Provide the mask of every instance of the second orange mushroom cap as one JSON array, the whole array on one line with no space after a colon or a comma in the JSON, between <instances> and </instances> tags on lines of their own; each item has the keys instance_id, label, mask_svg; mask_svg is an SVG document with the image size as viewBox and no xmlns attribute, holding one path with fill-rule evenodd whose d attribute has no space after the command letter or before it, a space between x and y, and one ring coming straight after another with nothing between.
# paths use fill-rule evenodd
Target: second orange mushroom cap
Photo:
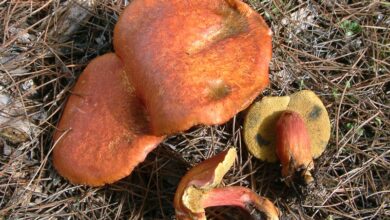
<instances>
[{"instance_id":1,"label":"second orange mushroom cap","mask_svg":"<svg viewBox=\"0 0 390 220\"><path fill-rule=\"evenodd\" d=\"M239 0L200 0L194 1L172 0L134 0L124 11L115 27L114 36L114 47L124 66L136 90L137 95L141 98L150 114L152 133L156 135L170 134L186 130L195 125L202 124L208 125L221 124L231 119L234 115L248 106L268 84L268 68L272 53L271 32L261 16L247 5Z\"/></svg>"},{"instance_id":2,"label":"second orange mushroom cap","mask_svg":"<svg viewBox=\"0 0 390 220\"><path fill-rule=\"evenodd\" d=\"M58 125L58 131L54 134L55 146L53 152L53 163L58 172L73 183L97 186L114 182L130 174L135 167L162 141L163 137L156 137L149 134L149 125L144 108L136 96L124 72L120 61L115 54L111 53L97 58L90 62L79 78L66 104L64 112Z\"/></svg>"}]
</instances>

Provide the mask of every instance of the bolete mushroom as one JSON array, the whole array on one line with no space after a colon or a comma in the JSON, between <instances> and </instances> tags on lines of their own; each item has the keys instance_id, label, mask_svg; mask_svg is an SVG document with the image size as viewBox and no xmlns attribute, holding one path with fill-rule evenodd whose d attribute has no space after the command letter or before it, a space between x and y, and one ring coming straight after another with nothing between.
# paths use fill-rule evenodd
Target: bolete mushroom
<instances>
[{"instance_id":1,"label":"bolete mushroom","mask_svg":"<svg viewBox=\"0 0 390 220\"><path fill-rule=\"evenodd\" d=\"M195 1L175 0L135 0L122 12L114 31L114 46L116 53L124 63L124 67L135 88L137 95L145 105L150 116L152 132L156 135L169 134L186 130L195 125L200 124L210 125L221 124L231 119L234 115L248 106L268 84L268 67L271 57L271 31L260 15L240 0L199 0Z\"/></svg>"},{"instance_id":2,"label":"bolete mushroom","mask_svg":"<svg viewBox=\"0 0 390 220\"><path fill-rule=\"evenodd\" d=\"M238 186L218 187L224 176L234 163L237 154L235 148L230 148L230 149L222 152L213 157L203 161L189 170L181 180L175 193L174 204L176 212L176 216L178 220L194 219L201 220L206 220L205 208L216 206L238 206L246 210L248 205L252 205L257 209L265 214L267 219L278 220L279 212L272 202L265 198L258 195L250 189L244 187Z\"/></svg>"},{"instance_id":3,"label":"bolete mushroom","mask_svg":"<svg viewBox=\"0 0 390 220\"><path fill-rule=\"evenodd\" d=\"M249 151L256 157L262 160L270 162L275 162L279 159L282 164L282 174L286 179L286 184L290 183L296 171L300 171L301 176L306 183L310 183L313 179L310 173L314 166L312 160L320 156L325 149L330 137L330 123L328 114L325 107L320 99L311 91L304 90L288 96L280 97L265 97L260 101L252 105L248 111L244 123L244 139Z\"/></svg>"},{"instance_id":4,"label":"bolete mushroom","mask_svg":"<svg viewBox=\"0 0 390 220\"><path fill-rule=\"evenodd\" d=\"M53 158L54 166L60 174L75 184L86 184L92 186L97 186L116 181L130 174L134 167L144 160L147 154L157 146L163 138L150 135L148 121L143 106L135 95L131 84L128 80L120 61L115 54L111 53L97 58L90 62L77 81L67 102L54 137L55 144L53 152Z\"/></svg>"}]
</instances>

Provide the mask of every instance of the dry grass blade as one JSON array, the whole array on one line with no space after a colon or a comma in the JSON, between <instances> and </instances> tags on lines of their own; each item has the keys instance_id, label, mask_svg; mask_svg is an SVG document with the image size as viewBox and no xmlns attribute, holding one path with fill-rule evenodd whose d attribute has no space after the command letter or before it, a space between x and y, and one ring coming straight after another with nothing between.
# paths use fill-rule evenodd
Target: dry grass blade
<instances>
[{"instance_id":1,"label":"dry grass blade","mask_svg":"<svg viewBox=\"0 0 390 220\"><path fill-rule=\"evenodd\" d=\"M93 57L112 50L112 31L118 16L128 1L101 0L89 1L79 0L19 1L0 1L0 219L51 219L58 218L81 219L171 219L174 214L172 203L177 184L189 167L231 146L238 147L239 156L236 164L224 180L224 184L247 186L274 200L286 219L386 219L390 214L390 5L385 1L338 1L246 0L249 4L265 17L274 32L274 53L271 65L271 86L262 95L287 95L302 89L311 89L321 97L330 113L333 135L327 150L316 162L315 174L316 184L314 188L290 190L280 180L280 169L279 165L262 163L249 155L242 141L242 112L225 125L208 127L199 126L187 132L170 137L141 164L132 175L114 184L105 187L93 188L72 185L58 175L52 167L50 153L52 149L51 136L63 106L77 77L85 66ZM210 219L240 219L237 210L224 208L207 209Z\"/></svg>"}]
</instances>

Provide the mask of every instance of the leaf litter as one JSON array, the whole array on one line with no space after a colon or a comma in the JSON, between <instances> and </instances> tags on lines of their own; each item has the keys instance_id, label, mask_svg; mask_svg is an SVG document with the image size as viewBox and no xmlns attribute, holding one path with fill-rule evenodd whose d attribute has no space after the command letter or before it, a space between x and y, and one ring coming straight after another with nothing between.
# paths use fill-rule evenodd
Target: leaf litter
<instances>
[{"instance_id":1,"label":"leaf litter","mask_svg":"<svg viewBox=\"0 0 390 220\"><path fill-rule=\"evenodd\" d=\"M112 32L119 15L129 1L100 0L90 1L82 0L50 1L0 1L0 97L0 128L8 127L21 132L23 138L0 136L0 219L172 219L174 212L172 203L177 184L186 171L195 164L231 146L235 146L239 151L237 163L226 176L223 184L246 186L271 199L281 210L285 219L386 219L390 214L390 159L390 74L390 5L384 1L293 1L250 0L246 2L265 17L273 32L273 58L270 72L271 86L258 97L266 95L287 95L303 89L310 89L320 96L329 112L332 126L332 136L326 152L315 162L316 185L310 189L287 188L281 180L279 165L260 162L248 154L242 140L242 123L245 112L239 114L226 124L219 126L200 126L168 138L129 176L112 185L96 188L72 185L58 175L52 166L50 155L52 149L51 136L72 86L87 63L93 58L112 50ZM236 209L221 207L206 210L210 219L240 219Z\"/></svg>"}]
</instances>

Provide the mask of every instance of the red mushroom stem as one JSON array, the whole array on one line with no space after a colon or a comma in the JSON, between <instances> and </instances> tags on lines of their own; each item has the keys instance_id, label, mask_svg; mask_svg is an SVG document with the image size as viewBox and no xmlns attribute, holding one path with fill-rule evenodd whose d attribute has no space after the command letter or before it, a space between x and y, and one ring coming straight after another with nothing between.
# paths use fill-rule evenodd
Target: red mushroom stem
<instances>
[{"instance_id":1,"label":"red mushroom stem","mask_svg":"<svg viewBox=\"0 0 390 220\"><path fill-rule=\"evenodd\" d=\"M202 205L204 208L218 206L236 206L240 207L249 211L248 206L251 205L255 207L259 211L263 212L267 217L267 219L273 220L274 219L279 219L278 217L279 213L271 201L265 198L258 195L250 189L244 187L238 186L229 186L231 187L215 188L210 190L206 194L202 199Z\"/></svg>"},{"instance_id":2,"label":"red mushroom stem","mask_svg":"<svg viewBox=\"0 0 390 220\"><path fill-rule=\"evenodd\" d=\"M310 172L313 168L313 162L311 150L311 145L310 140L306 126L304 121L299 113L292 111L284 111L280 117L278 121L276 126L277 134L277 154L281 162L282 166L282 175L285 179L287 185L290 185L294 177L298 172L303 180L305 184L310 184L314 180Z\"/></svg>"}]
</instances>

